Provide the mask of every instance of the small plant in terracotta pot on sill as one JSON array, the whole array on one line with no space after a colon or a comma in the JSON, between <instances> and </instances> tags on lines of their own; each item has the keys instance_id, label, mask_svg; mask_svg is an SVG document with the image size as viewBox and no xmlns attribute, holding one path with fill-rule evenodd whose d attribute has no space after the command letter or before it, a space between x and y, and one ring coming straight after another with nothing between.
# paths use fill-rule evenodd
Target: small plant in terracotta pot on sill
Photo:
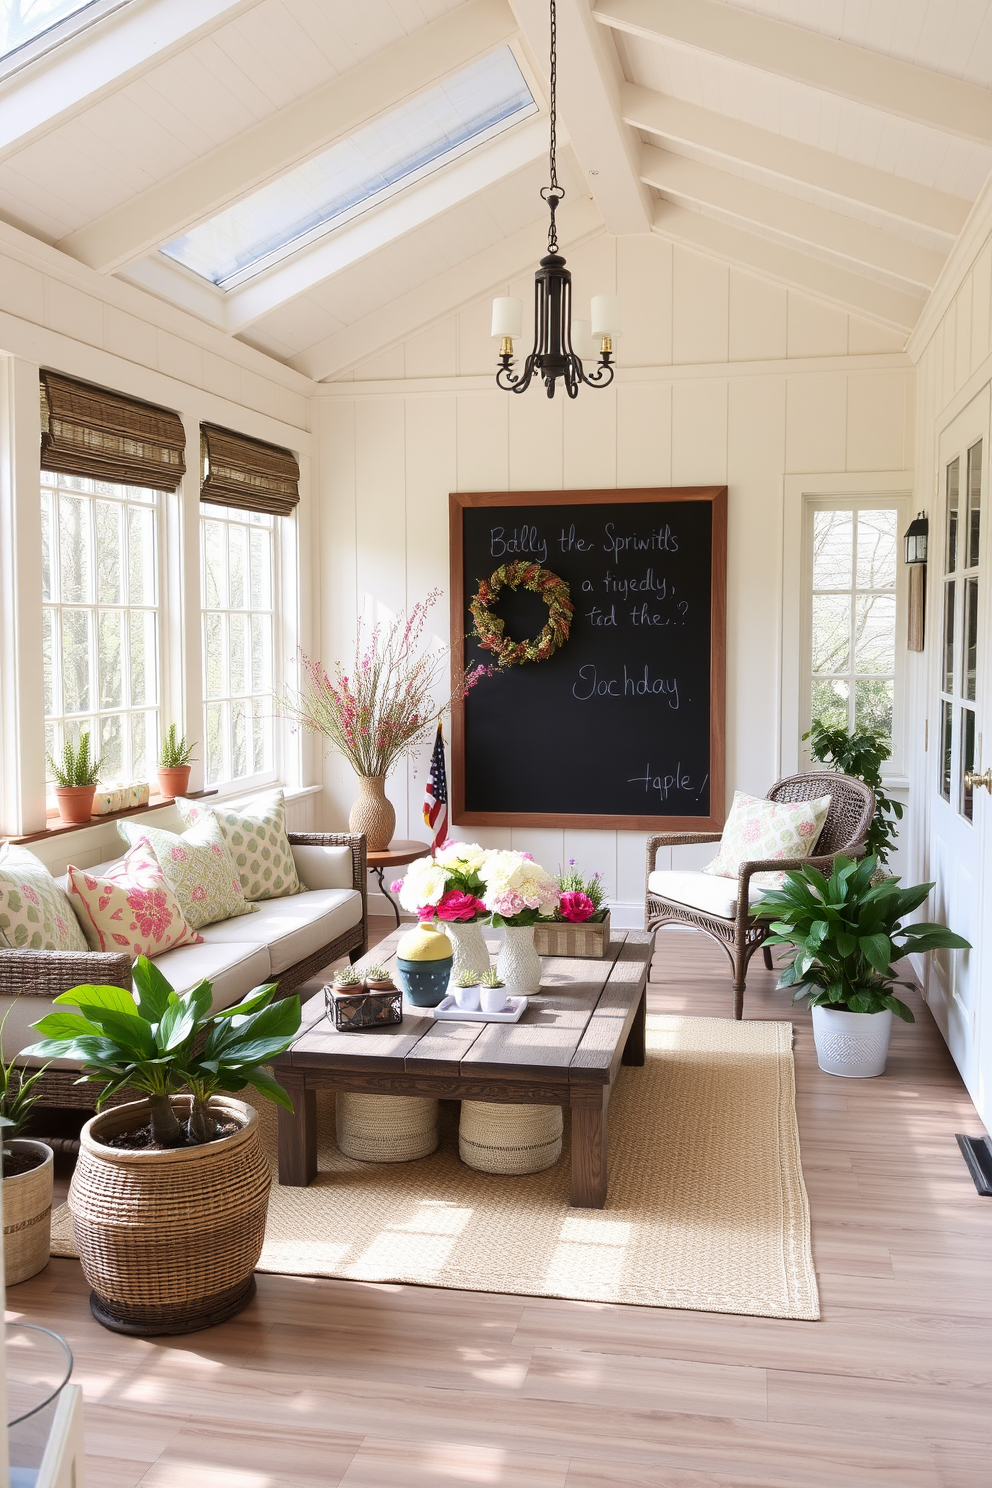
<instances>
[{"instance_id":1,"label":"small plant in terracotta pot on sill","mask_svg":"<svg viewBox=\"0 0 992 1488\"><path fill-rule=\"evenodd\" d=\"M196 743L188 743L185 735L179 736L176 724L172 723L167 729L160 753L158 776L160 792L165 797L183 796L188 789L191 764Z\"/></svg>"},{"instance_id":2,"label":"small plant in terracotta pot on sill","mask_svg":"<svg viewBox=\"0 0 992 1488\"><path fill-rule=\"evenodd\" d=\"M93 813L93 802L102 760L91 756L89 731L80 734L78 745L74 748L70 740L65 741L60 759L56 761L51 754L47 755L48 764L56 783L55 791L61 819L66 824L80 825L89 821Z\"/></svg>"}]
</instances>

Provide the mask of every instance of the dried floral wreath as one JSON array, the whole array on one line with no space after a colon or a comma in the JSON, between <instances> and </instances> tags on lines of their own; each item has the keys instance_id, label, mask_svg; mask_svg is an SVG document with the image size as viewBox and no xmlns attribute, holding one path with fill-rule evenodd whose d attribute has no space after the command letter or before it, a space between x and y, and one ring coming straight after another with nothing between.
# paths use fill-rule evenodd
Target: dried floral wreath
<instances>
[{"instance_id":1,"label":"dried floral wreath","mask_svg":"<svg viewBox=\"0 0 992 1488\"><path fill-rule=\"evenodd\" d=\"M475 622L473 634L482 648L492 653L502 668L531 661L543 661L568 640L574 608L568 583L564 579L532 562L520 560L497 568L488 580L482 579L468 608ZM521 585L539 595L548 606L548 621L535 640L515 641L504 635L504 621L491 611L503 587L518 589Z\"/></svg>"}]
</instances>

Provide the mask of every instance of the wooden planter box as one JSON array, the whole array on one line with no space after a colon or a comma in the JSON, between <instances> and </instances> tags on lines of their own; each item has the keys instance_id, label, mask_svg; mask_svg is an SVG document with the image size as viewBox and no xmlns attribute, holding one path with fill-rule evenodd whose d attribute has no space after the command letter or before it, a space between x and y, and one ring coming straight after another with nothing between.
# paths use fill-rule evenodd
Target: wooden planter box
<instances>
[{"instance_id":1,"label":"wooden planter box","mask_svg":"<svg viewBox=\"0 0 992 1488\"><path fill-rule=\"evenodd\" d=\"M606 954L606 948L610 941L610 915L608 911L603 921L574 923L566 922L547 922L536 924L534 931L534 944L538 954L562 957L603 959Z\"/></svg>"}]
</instances>

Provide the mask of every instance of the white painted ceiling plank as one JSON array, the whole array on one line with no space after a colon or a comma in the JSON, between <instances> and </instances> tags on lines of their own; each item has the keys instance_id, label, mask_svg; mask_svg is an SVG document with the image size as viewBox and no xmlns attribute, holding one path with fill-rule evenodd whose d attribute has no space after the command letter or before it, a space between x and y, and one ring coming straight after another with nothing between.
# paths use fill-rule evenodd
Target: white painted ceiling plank
<instances>
[{"instance_id":1,"label":"white painted ceiling plank","mask_svg":"<svg viewBox=\"0 0 992 1488\"><path fill-rule=\"evenodd\" d=\"M109 272L162 243L300 161L512 37L518 29L506 0L469 0L466 5L396 43L231 140L61 241L60 249L101 272Z\"/></svg>"},{"instance_id":2,"label":"white painted ceiling plank","mask_svg":"<svg viewBox=\"0 0 992 1488\"><path fill-rule=\"evenodd\" d=\"M634 84L625 84L620 93L623 118L631 125L655 135L692 146L851 201L859 202L894 218L947 235L949 245L967 220L970 202L814 146Z\"/></svg>"},{"instance_id":3,"label":"white painted ceiling plank","mask_svg":"<svg viewBox=\"0 0 992 1488\"><path fill-rule=\"evenodd\" d=\"M949 134L992 145L992 94L988 90L906 62L716 0L599 0L593 15L604 25L653 41L669 42L717 54L739 64L767 71Z\"/></svg>"},{"instance_id":4,"label":"white painted ceiling plank","mask_svg":"<svg viewBox=\"0 0 992 1488\"><path fill-rule=\"evenodd\" d=\"M925 302L921 298L881 284L861 274L839 268L794 249L690 209L663 201L656 208L653 229L665 238L756 273L773 281L830 302L842 309L889 326L904 333L911 331Z\"/></svg>"}]
</instances>

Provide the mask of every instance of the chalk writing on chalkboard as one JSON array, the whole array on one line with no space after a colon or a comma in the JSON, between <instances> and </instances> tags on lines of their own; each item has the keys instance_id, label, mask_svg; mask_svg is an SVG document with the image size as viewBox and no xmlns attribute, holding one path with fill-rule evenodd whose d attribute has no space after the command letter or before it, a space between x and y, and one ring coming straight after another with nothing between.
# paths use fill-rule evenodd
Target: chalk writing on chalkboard
<instances>
[{"instance_id":1,"label":"chalk writing on chalkboard","mask_svg":"<svg viewBox=\"0 0 992 1488\"><path fill-rule=\"evenodd\" d=\"M673 822L704 828L722 822L726 488L692 488L688 490L458 494L451 497L452 631L456 663L488 660L472 634L468 604L480 580L508 561L529 558L568 581L575 610L569 640L547 660L509 667L472 692L454 716L453 787L454 821L469 824L497 823L644 826ZM533 637L544 623L544 605L522 589L501 594L497 608L509 638Z\"/></svg>"}]
</instances>

